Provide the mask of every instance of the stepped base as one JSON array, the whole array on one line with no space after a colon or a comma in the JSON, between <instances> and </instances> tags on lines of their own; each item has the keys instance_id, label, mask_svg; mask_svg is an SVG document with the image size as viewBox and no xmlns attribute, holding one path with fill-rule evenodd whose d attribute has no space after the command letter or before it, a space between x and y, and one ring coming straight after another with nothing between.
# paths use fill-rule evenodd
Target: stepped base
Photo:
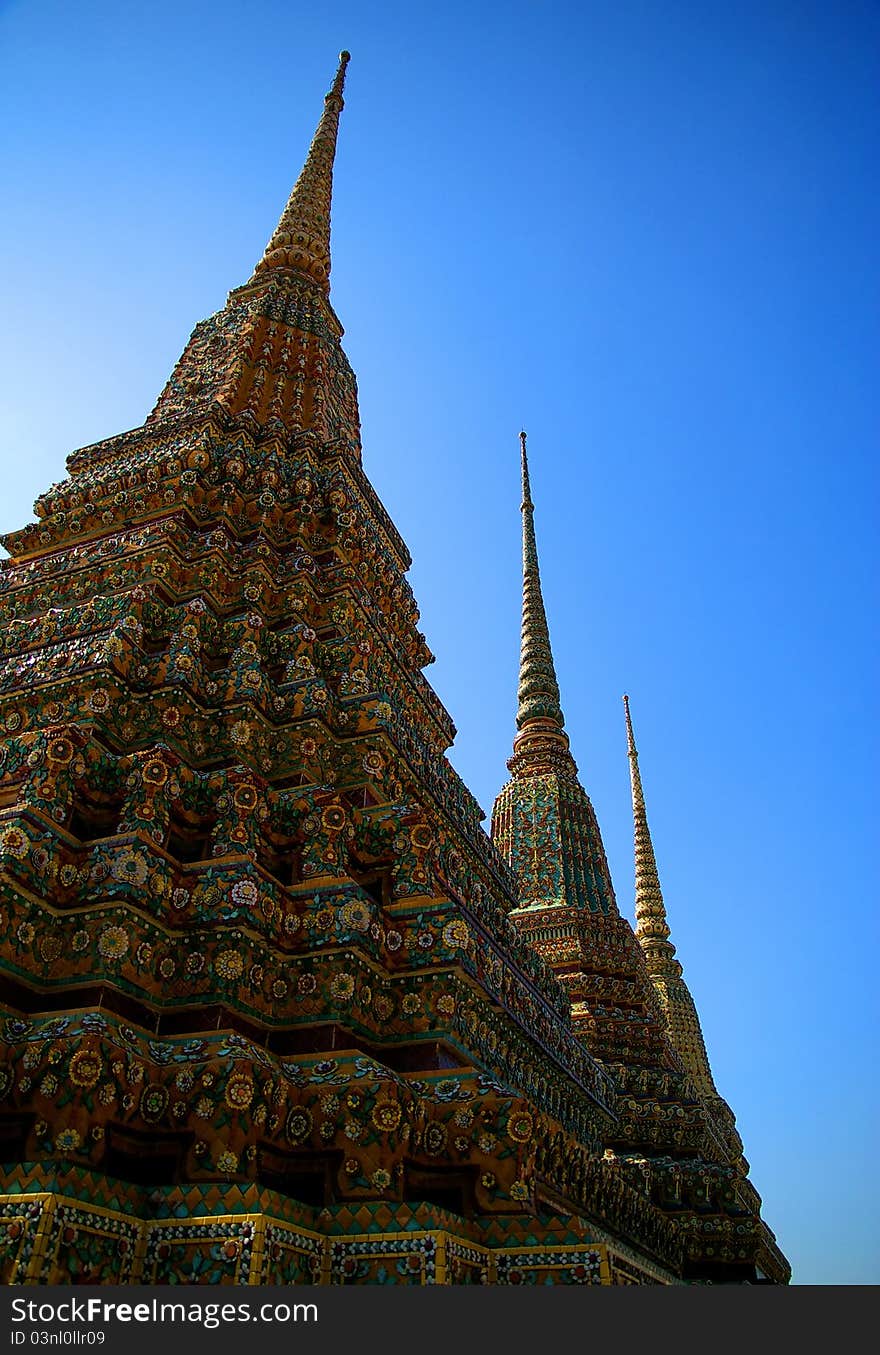
<instances>
[{"instance_id":1,"label":"stepped base","mask_svg":"<svg viewBox=\"0 0 880 1355\"><path fill-rule=\"evenodd\" d=\"M634 1284L677 1283L664 1269L605 1238L600 1241L581 1220L519 1216L467 1220L428 1202L399 1204L376 1201L314 1209L267 1190L222 1184L155 1188L129 1185L94 1173L77 1173L79 1180L65 1181L66 1191L39 1189L39 1170L18 1181L22 1189L0 1195L0 1282L7 1285L100 1284L202 1285L479 1284ZM88 1201L69 1192L78 1185Z\"/></svg>"}]
</instances>

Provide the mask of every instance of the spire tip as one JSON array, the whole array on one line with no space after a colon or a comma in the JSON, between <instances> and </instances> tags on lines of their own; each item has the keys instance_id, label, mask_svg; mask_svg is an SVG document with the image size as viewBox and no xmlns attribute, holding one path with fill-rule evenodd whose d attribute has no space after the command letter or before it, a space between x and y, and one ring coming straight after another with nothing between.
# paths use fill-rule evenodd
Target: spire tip
<instances>
[{"instance_id":1,"label":"spire tip","mask_svg":"<svg viewBox=\"0 0 880 1355\"><path fill-rule=\"evenodd\" d=\"M339 65L334 80L333 85L327 97L331 99L335 97L341 101L344 87L347 65L350 60L350 53L344 49L339 54Z\"/></svg>"},{"instance_id":2,"label":"spire tip","mask_svg":"<svg viewBox=\"0 0 880 1355\"><path fill-rule=\"evenodd\" d=\"M637 754L629 704L629 699L628 694L624 694L622 698L625 710L625 720L628 750L630 759L637 758Z\"/></svg>"},{"instance_id":3,"label":"spire tip","mask_svg":"<svg viewBox=\"0 0 880 1355\"><path fill-rule=\"evenodd\" d=\"M534 524L534 506L531 499L526 434L524 430L519 434L521 446L523 561L523 601L517 723L518 734L514 744L514 755L526 730L545 744L568 747L551 649L549 633L541 589Z\"/></svg>"},{"instance_id":4,"label":"spire tip","mask_svg":"<svg viewBox=\"0 0 880 1355\"><path fill-rule=\"evenodd\" d=\"M332 86L324 98L324 107L304 164L276 228L250 280L250 285L273 273L302 275L319 284L325 294L329 293L330 259L330 225L333 171L340 114L344 106L343 93L349 52L342 50Z\"/></svg>"},{"instance_id":5,"label":"spire tip","mask_svg":"<svg viewBox=\"0 0 880 1355\"><path fill-rule=\"evenodd\" d=\"M532 509L528 464L527 435L525 431L521 431L519 435L521 447L521 460L522 492L523 498L522 507L523 511Z\"/></svg>"}]
</instances>

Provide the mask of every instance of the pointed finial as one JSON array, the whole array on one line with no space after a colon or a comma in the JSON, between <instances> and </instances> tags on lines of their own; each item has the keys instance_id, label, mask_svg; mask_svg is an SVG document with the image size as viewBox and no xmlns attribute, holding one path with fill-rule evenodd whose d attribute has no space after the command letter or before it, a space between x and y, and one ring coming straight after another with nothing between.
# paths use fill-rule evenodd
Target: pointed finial
<instances>
[{"instance_id":1,"label":"pointed finial","mask_svg":"<svg viewBox=\"0 0 880 1355\"><path fill-rule=\"evenodd\" d=\"M531 499L527 447L527 435L525 431L521 431L519 435L521 447L521 459L522 491L523 507L529 506L533 508Z\"/></svg>"},{"instance_id":2,"label":"pointed finial","mask_svg":"<svg viewBox=\"0 0 880 1355\"><path fill-rule=\"evenodd\" d=\"M680 971L679 961L674 961L675 947L669 940L670 934L654 851L648 823L630 711L628 695L623 695L630 767L632 801L634 824L636 915L636 935L644 951L649 972L669 972L670 961Z\"/></svg>"},{"instance_id":3,"label":"pointed finial","mask_svg":"<svg viewBox=\"0 0 880 1355\"><path fill-rule=\"evenodd\" d=\"M326 98L334 97L342 100L346 69L351 58L351 54L346 50L342 50L339 54L339 64L331 90Z\"/></svg>"},{"instance_id":4,"label":"pointed finial","mask_svg":"<svg viewBox=\"0 0 880 1355\"><path fill-rule=\"evenodd\" d=\"M527 449L527 435L524 431L520 433L522 481L523 592L520 667L516 724L520 733L515 744L515 753L526 730L546 734L567 749L568 741L563 732L564 721L550 643L549 631L542 594L534 524L534 506L531 499Z\"/></svg>"},{"instance_id":5,"label":"pointed finial","mask_svg":"<svg viewBox=\"0 0 880 1355\"><path fill-rule=\"evenodd\" d=\"M634 825L636 914L636 937L644 954L646 968L661 1001L670 1037L698 1091L705 1096L717 1097L695 1004L683 976L682 966L675 956L675 947L669 939L670 933L647 817L628 698L623 695L631 778Z\"/></svg>"},{"instance_id":6,"label":"pointed finial","mask_svg":"<svg viewBox=\"0 0 880 1355\"><path fill-rule=\"evenodd\" d=\"M252 282L265 279L268 275L292 271L307 275L329 292L330 258L330 222L333 167L335 156L339 116L344 105L343 94L346 70L351 55L342 50L333 84L324 101L324 110L310 147L306 161L275 230L253 275Z\"/></svg>"}]
</instances>

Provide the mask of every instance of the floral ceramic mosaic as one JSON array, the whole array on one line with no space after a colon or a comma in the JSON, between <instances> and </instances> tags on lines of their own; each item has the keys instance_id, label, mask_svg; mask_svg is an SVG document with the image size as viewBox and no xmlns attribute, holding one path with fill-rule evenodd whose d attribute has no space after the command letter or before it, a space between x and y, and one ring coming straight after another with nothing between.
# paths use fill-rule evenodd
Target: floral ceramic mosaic
<instances>
[{"instance_id":1,"label":"floral ceramic mosaic","mask_svg":"<svg viewBox=\"0 0 880 1355\"><path fill-rule=\"evenodd\" d=\"M489 840L479 807L446 758L455 727L421 671L432 660L406 574L411 558L363 472L356 384L329 299L331 187L345 56L298 182L254 275L217 315L199 324L144 425L72 454L66 479L39 497L35 521L3 539L11 558L0 563L0 1271L5 1284L549 1284L672 1283L726 1267L786 1276L744 1172L730 1111L699 1079L700 1046L679 969L650 969L639 936L619 916L595 816L567 750L540 586L528 488L523 662L517 744ZM642 910L665 965L655 891Z\"/></svg>"}]
</instances>

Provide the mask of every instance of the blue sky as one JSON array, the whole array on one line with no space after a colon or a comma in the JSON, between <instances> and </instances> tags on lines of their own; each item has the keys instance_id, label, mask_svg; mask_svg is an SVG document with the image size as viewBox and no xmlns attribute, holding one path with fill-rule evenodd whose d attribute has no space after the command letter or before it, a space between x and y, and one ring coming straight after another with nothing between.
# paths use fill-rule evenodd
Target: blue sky
<instances>
[{"instance_id":1,"label":"blue sky","mask_svg":"<svg viewBox=\"0 0 880 1355\"><path fill-rule=\"evenodd\" d=\"M546 602L572 747L600 818L621 908L632 914L631 822L621 692L629 691L655 843L674 937L702 1018L717 1084L734 1108L767 1216L802 1283L879 1281L876 1176L877 905L868 896L877 755L874 513L878 315L876 170L880 12L872 3L684 3L680 0L468 5L248 3L0 3L0 133L5 205L0 224L5 322L0 340L0 530L21 526L73 448L142 422L193 327L250 274L298 172L341 46L352 51L337 164L332 291L360 386L366 469L413 553L412 582L437 662L427 673L460 729L451 757L487 812L503 781L513 733L519 622L518 429L527 427Z\"/></svg>"}]
</instances>

